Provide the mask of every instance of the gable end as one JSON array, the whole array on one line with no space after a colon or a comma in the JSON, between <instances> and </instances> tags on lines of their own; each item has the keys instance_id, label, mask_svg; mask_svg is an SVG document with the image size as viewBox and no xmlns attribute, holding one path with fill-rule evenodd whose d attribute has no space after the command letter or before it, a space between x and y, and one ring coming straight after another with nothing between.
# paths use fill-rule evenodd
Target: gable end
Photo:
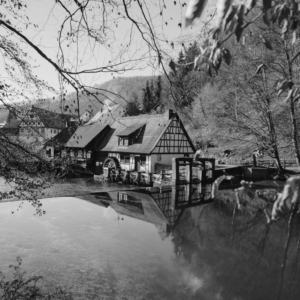
<instances>
[{"instance_id":1,"label":"gable end","mask_svg":"<svg viewBox=\"0 0 300 300\"><path fill-rule=\"evenodd\" d=\"M178 117L173 117L170 121L166 128L163 132L154 148L151 153L154 154L182 154L192 154L195 152L195 148L182 123Z\"/></svg>"}]
</instances>

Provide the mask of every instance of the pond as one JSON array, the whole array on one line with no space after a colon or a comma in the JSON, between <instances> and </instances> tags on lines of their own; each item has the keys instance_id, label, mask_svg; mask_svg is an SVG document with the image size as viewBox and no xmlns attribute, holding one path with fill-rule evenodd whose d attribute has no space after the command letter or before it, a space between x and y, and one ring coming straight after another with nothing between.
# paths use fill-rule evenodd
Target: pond
<instances>
[{"instance_id":1,"label":"pond","mask_svg":"<svg viewBox=\"0 0 300 300\"><path fill-rule=\"evenodd\" d=\"M73 299L230 299L299 299L300 292L298 264L299 258L299 217L294 225L287 255L284 256L287 233L287 220L283 219L271 226L267 225L264 214L237 214L234 220L231 208L221 203L212 203L208 196L210 192L210 187L201 186L201 194L198 187L167 190L105 192L75 197L54 198L41 200L46 214L41 217L34 216L34 209L27 202L18 210L19 202L0 203L0 270L7 273L9 264L14 263L17 255L23 259L22 268L32 275L44 275L43 283L45 287L60 285L66 288L71 294ZM231 190L227 190L224 197L228 197Z\"/></svg>"}]
</instances>

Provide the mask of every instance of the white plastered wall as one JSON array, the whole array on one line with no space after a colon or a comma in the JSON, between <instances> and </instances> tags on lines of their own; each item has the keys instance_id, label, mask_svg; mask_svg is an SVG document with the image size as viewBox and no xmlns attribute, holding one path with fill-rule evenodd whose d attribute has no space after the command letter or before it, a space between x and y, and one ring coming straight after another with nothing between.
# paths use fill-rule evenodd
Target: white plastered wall
<instances>
[{"instance_id":1,"label":"white plastered wall","mask_svg":"<svg viewBox=\"0 0 300 300\"><path fill-rule=\"evenodd\" d=\"M112 157L116 157L119 161L122 169L127 171L131 171L135 170L135 156L139 156L141 155L129 154L128 152L128 156L130 156L130 163L121 163L120 156L120 154L118 153L109 153L108 156ZM146 155L146 162L145 166L141 166L139 171L144 172L151 172L151 157L150 155ZM126 155L127 157L127 154Z\"/></svg>"},{"instance_id":2,"label":"white plastered wall","mask_svg":"<svg viewBox=\"0 0 300 300\"><path fill-rule=\"evenodd\" d=\"M158 160L158 158L159 154L152 154L151 157L151 169L153 173L155 169L155 165L156 163L160 164L173 166L172 165L172 158L175 157L184 157L184 154L160 154L161 160Z\"/></svg>"}]
</instances>

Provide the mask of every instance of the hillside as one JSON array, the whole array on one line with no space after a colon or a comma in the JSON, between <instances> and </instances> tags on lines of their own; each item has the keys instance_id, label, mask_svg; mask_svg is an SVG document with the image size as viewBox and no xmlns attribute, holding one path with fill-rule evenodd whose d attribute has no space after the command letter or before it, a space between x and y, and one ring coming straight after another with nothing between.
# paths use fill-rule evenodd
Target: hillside
<instances>
[{"instance_id":1,"label":"hillside","mask_svg":"<svg viewBox=\"0 0 300 300\"><path fill-rule=\"evenodd\" d=\"M99 111L102 107L101 101L102 101L108 98L113 102L122 104L122 106L126 106L127 101L131 101L133 93L135 93L140 101L142 97L142 90L145 86L147 81L153 78L148 76L143 77L139 76L140 77L120 77L106 82L100 85L95 85L95 87L90 89L90 91L98 91L97 100L95 97L84 95L86 94L80 94L80 112L84 112L86 109L93 112L93 114ZM37 102L36 105L42 108L58 112L61 112L61 103L60 99L56 98L54 99L44 99ZM76 93L74 92L66 95L65 106L68 106L69 108L67 112L75 114L76 113L77 103Z\"/></svg>"}]
</instances>

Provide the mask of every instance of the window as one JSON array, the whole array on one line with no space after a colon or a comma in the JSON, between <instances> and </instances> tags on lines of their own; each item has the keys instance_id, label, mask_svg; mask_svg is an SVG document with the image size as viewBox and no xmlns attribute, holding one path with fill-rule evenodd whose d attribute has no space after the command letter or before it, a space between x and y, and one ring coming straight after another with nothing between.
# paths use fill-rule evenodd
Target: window
<instances>
[{"instance_id":1,"label":"window","mask_svg":"<svg viewBox=\"0 0 300 300\"><path fill-rule=\"evenodd\" d=\"M33 116L31 113L30 118L34 118L34 114Z\"/></svg>"},{"instance_id":2,"label":"window","mask_svg":"<svg viewBox=\"0 0 300 300\"><path fill-rule=\"evenodd\" d=\"M127 137L123 138L124 137L119 137L119 146L128 146L128 138Z\"/></svg>"},{"instance_id":3,"label":"window","mask_svg":"<svg viewBox=\"0 0 300 300\"><path fill-rule=\"evenodd\" d=\"M46 156L51 157L51 149L47 149L49 150L46 150Z\"/></svg>"},{"instance_id":4,"label":"window","mask_svg":"<svg viewBox=\"0 0 300 300\"><path fill-rule=\"evenodd\" d=\"M74 151L72 149L70 152L70 157L74 157Z\"/></svg>"},{"instance_id":5,"label":"window","mask_svg":"<svg viewBox=\"0 0 300 300\"><path fill-rule=\"evenodd\" d=\"M24 133L24 128L21 128L20 131L22 133Z\"/></svg>"},{"instance_id":6,"label":"window","mask_svg":"<svg viewBox=\"0 0 300 300\"><path fill-rule=\"evenodd\" d=\"M90 159L91 157L92 152L90 151L88 151L87 154L87 158Z\"/></svg>"},{"instance_id":7,"label":"window","mask_svg":"<svg viewBox=\"0 0 300 300\"><path fill-rule=\"evenodd\" d=\"M78 159L79 158L82 158L83 156L83 154L81 150L79 150L77 154Z\"/></svg>"},{"instance_id":8,"label":"window","mask_svg":"<svg viewBox=\"0 0 300 300\"><path fill-rule=\"evenodd\" d=\"M52 128L50 132L52 133Z\"/></svg>"},{"instance_id":9,"label":"window","mask_svg":"<svg viewBox=\"0 0 300 300\"><path fill-rule=\"evenodd\" d=\"M129 164L130 162L130 156L125 156L125 154L121 154L120 157L120 159L121 163L125 164Z\"/></svg>"},{"instance_id":10,"label":"window","mask_svg":"<svg viewBox=\"0 0 300 300\"><path fill-rule=\"evenodd\" d=\"M157 161L161 161L161 154L157 154Z\"/></svg>"},{"instance_id":11,"label":"window","mask_svg":"<svg viewBox=\"0 0 300 300\"><path fill-rule=\"evenodd\" d=\"M56 129L54 129L53 132L56 133Z\"/></svg>"}]
</instances>

